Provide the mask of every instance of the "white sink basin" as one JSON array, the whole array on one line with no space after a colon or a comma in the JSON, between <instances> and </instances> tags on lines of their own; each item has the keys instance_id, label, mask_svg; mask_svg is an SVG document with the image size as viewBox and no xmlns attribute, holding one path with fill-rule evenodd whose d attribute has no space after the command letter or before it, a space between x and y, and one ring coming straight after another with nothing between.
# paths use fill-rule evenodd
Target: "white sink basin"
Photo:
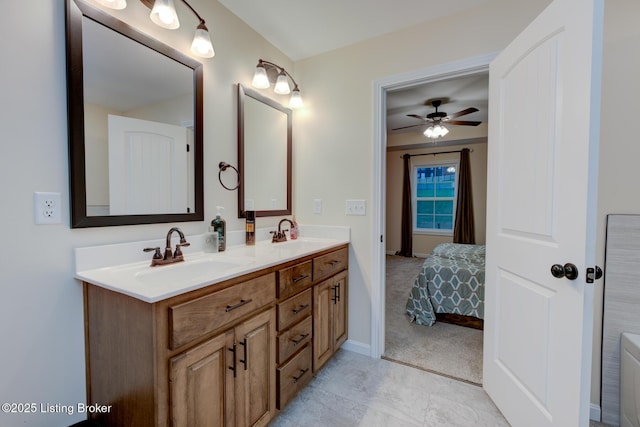
<instances>
[{"instance_id":1,"label":"white sink basin","mask_svg":"<svg viewBox=\"0 0 640 427\"><path fill-rule=\"evenodd\" d=\"M205 281L220 274L225 275L230 271L240 268L244 268L255 261L254 259L241 257L225 258L205 255L205 256L187 260L173 264L160 266L143 268L133 273L133 278L143 283L147 283L151 284L160 282L164 283L168 282L197 281Z\"/></svg>"}]
</instances>

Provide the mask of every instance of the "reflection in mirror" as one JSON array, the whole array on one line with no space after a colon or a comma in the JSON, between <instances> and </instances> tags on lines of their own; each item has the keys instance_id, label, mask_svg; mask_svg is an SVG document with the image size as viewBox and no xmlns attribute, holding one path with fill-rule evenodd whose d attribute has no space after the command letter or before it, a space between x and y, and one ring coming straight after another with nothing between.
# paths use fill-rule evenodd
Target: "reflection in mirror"
<instances>
[{"instance_id":1,"label":"reflection in mirror","mask_svg":"<svg viewBox=\"0 0 640 427\"><path fill-rule=\"evenodd\" d=\"M240 184L238 196L239 217L244 217L246 210L256 210L256 216L275 216L291 214L291 172L292 128L292 111L276 102L238 84L238 149L240 176Z\"/></svg>"},{"instance_id":2,"label":"reflection in mirror","mask_svg":"<svg viewBox=\"0 0 640 427\"><path fill-rule=\"evenodd\" d=\"M67 0L67 41L72 227L81 227L203 220L202 172L202 64L138 32L127 25L79 0Z\"/></svg>"}]
</instances>

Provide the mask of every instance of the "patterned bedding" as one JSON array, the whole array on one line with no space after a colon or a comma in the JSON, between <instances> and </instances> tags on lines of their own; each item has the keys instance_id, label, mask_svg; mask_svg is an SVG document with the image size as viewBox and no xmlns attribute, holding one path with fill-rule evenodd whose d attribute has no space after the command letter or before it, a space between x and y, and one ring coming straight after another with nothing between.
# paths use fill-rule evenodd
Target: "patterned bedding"
<instances>
[{"instance_id":1,"label":"patterned bedding","mask_svg":"<svg viewBox=\"0 0 640 427\"><path fill-rule=\"evenodd\" d=\"M485 249L484 245L447 244L438 245L425 260L419 274L415 280L406 305L407 312L413 321L421 325L434 325L436 313L452 313L476 317L482 319L484 314L484 290L485 268L484 257Z\"/></svg>"}]
</instances>

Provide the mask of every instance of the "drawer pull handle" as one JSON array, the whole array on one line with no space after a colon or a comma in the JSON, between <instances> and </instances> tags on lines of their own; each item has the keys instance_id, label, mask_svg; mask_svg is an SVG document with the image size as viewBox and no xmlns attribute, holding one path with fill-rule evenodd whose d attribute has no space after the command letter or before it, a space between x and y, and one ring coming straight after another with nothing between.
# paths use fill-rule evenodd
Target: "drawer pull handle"
<instances>
[{"instance_id":1,"label":"drawer pull handle","mask_svg":"<svg viewBox=\"0 0 640 427\"><path fill-rule=\"evenodd\" d=\"M330 288L334 291L334 295L331 299L334 303L335 304L340 301L340 285L338 284Z\"/></svg>"},{"instance_id":2,"label":"drawer pull handle","mask_svg":"<svg viewBox=\"0 0 640 427\"><path fill-rule=\"evenodd\" d=\"M292 343L293 342L295 346L296 345L303 341L305 338L309 336L309 333L304 333L306 334L301 334L299 338L297 339L291 339Z\"/></svg>"},{"instance_id":3,"label":"drawer pull handle","mask_svg":"<svg viewBox=\"0 0 640 427\"><path fill-rule=\"evenodd\" d=\"M308 273L303 275L299 276L292 279L293 282L296 283L300 281L309 277Z\"/></svg>"},{"instance_id":4,"label":"drawer pull handle","mask_svg":"<svg viewBox=\"0 0 640 427\"><path fill-rule=\"evenodd\" d=\"M252 302L252 299L244 300L243 298L240 302L232 306L228 305L227 306L225 311L228 312L229 312L238 308L242 306L251 302Z\"/></svg>"},{"instance_id":5,"label":"drawer pull handle","mask_svg":"<svg viewBox=\"0 0 640 427\"><path fill-rule=\"evenodd\" d=\"M328 263L332 266L334 266L340 264L341 261L337 260L333 260L329 262Z\"/></svg>"},{"instance_id":6,"label":"drawer pull handle","mask_svg":"<svg viewBox=\"0 0 640 427\"><path fill-rule=\"evenodd\" d=\"M296 309L294 309L292 310L293 314L298 314L304 310L309 307L309 304L304 304L306 305L301 305Z\"/></svg>"},{"instance_id":7,"label":"drawer pull handle","mask_svg":"<svg viewBox=\"0 0 640 427\"><path fill-rule=\"evenodd\" d=\"M308 367L307 369L300 369L299 374L296 378L296 376L292 377L293 378L293 382L295 383L303 377L305 373L309 371Z\"/></svg>"},{"instance_id":8,"label":"drawer pull handle","mask_svg":"<svg viewBox=\"0 0 640 427\"><path fill-rule=\"evenodd\" d=\"M228 368L233 371L233 375L235 379L236 375L236 344L233 344L233 347L227 349L233 354L232 357L232 366L229 366Z\"/></svg>"},{"instance_id":9,"label":"drawer pull handle","mask_svg":"<svg viewBox=\"0 0 640 427\"><path fill-rule=\"evenodd\" d=\"M240 362L243 363L244 367L244 371L248 369L247 356L247 340L245 337L244 340L241 342L238 343L243 346L243 355L244 359L240 359Z\"/></svg>"}]
</instances>

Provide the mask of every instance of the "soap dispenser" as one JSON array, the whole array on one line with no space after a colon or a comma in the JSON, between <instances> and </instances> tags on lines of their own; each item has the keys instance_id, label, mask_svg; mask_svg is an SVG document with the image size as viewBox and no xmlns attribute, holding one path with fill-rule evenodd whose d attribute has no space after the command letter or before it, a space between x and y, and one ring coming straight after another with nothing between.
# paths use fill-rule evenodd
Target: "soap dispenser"
<instances>
[{"instance_id":1,"label":"soap dispenser","mask_svg":"<svg viewBox=\"0 0 640 427\"><path fill-rule=\"evenodd\" d=\"M221 218L221 214L220 210L225 208L221 206L216 207L217 210L215 218L211 222L211 227L214 233L217 233L218 237L218 251L223 252L226 248L226 224L225 220Z\"/></svg>"}]
</instances>

